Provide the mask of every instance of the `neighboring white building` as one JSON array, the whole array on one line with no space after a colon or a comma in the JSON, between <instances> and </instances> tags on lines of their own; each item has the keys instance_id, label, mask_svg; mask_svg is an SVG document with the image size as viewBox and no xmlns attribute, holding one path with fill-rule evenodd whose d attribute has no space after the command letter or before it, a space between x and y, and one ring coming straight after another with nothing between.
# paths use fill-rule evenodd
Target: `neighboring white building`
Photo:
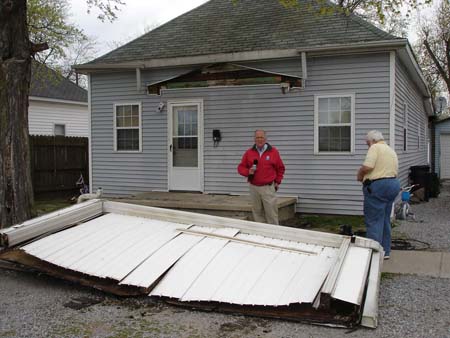
<instances>
[{"instance_id":1,"label":"neighboring white building","mask_svg":"<svg viewBox=\"0 0 450 338\"><path fill-rule=\"evenodd\" d=\"M32 68L32 75L29 100L29 133L32 135L60 135L67 136L88 137L88 98L87 91L62 76L46 66L33 61Z\"/></svg>"}]
</instances>

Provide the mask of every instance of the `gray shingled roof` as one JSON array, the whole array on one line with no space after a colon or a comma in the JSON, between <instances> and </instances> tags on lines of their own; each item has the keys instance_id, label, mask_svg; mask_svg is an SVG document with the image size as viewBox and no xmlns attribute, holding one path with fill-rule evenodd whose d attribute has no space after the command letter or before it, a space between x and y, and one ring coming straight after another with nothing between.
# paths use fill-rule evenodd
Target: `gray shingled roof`
<instances>
[{"instance_id":1,"label":"gray shingled roof","mask_svg":"<svg viewBox=\"0 0 450 338\"><path fill-rule=\"evenodd\" d=\"M212 0L185 14L178 17L148 33L111 52L96 59L87 64L106 63L114 63L139 60L204 55L209 54L313 47L334 44L343 44L392 40L398 39L354 15L346 16L342 14L326 15L320 15L303 5L299 8L286 8L281 5L278 0L238 0L235 5L232 0ZM310 3L312 0L303 0L302 4ZM141 13L146 16L152 13Z\"/></svg>"},{"instance_id":2,"label":"gray shingled roof","mask_svg":"<svg viewBox=\"0 0 450 338\"><path fill-rule=\"evenodd\" d=\"M76 84L65 78L58 73L44 65L33 60L32 65L32 69L30 89L30 96L40 97L54 99L84 102L88 102L88 94L86 90L76 85Z\"/></svg>"}]
</instances>

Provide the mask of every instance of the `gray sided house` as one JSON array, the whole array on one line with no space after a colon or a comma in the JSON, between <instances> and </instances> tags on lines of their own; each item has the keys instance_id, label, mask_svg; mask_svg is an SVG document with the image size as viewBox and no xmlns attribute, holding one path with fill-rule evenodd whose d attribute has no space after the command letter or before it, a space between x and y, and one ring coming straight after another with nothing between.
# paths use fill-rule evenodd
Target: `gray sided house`
<instances>
[{"instance_id":1,"label":"gray sided house","mask_svg":"<svg viewBox=\"0 0 450 338\"><path fill-rule=\"evenodd\" d=\"M278 148L286 166L286 173L279 194L298 197L297 212L343 214L362 214L362 200L361 185L354 179L366 153L365 135L369 130L379 129L398 153L400 161L400 179L406 185L409 166L427 164L428 138L428 116L432 114L428 90L407 40L394 37L355 16L333 15L319 15L312 7L286 8L273 0L240 0L235 4L230 0L212 0L119 48L89 63L76 66L79 71L89 74L90 86L92 189L101 186L107 195L126 195L148 191L194 191L223 194L249 194L245 179L237 174L236 168L244 151L253 144L253 130L263 127L268 133L269 142Z\"/></svg>"},{"instance_id":2,"label":"gray sided house","mask_svg":"<svg viewBox=\"0 0 450 338\"><path fill-rule=\"evenodd\" d=\"M435 171L441 179L450 179L450 118L446 118L439 121L435 122L435 151L434 155L435 161Z\"/></svg>"}]
</instances>

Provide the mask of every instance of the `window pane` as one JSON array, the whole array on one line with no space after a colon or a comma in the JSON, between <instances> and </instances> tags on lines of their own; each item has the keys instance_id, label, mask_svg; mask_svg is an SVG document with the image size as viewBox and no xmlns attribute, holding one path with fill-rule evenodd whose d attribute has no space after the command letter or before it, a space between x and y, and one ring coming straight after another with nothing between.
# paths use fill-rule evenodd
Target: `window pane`
<instances>
[{"instance_id":1,"label":"window pane","mask_svg":"<svg viewBox=\"0 0 450 338\"><path fill-rule=\"evenodd\" d=\"M138 116L139 114L139 106L137 105L132 105L132 115L134 116Z\"/></svg>"},{"instance_id":2,"label":"window pane","mask_svg":"<svg viewBox=\"0 0 450 338\"><path fill-rule=\"evenodd\" d=\"M174 148L172 153L173 155L173 167L198 167L198 156L197 137L184 137L179 139L174 138L173 141ZM180 147L181 144L184 147Z\"/></svg>"},{"instance_id":3,"label":"window pane","mask_svg":"<svg viewBox=\"0 0 450 338\"><path fill-rule=\"evenodd\" d=\"M319 151L328 152L349 152L351 149L350 145L351 141L350 133L352 128L349 125L344 127L319 127Z\"/></svg>"},{"instance_id":4,"label":"window pane","mask_svg":"<svg viewBox=\"0 0 450 338\"><path fill-rule=\"evenodd\" d=\"M131 116L131 105L126 105L124 106L123 107L125 116Z\"/></svg>"},{"instance_id":5,"label":"window pane","mask_svg":"<svg viewBox=\"0 0 450 338\"><path fill-rule=\"evenodd\" d=\"M131 126L135 127L139 127L139 118L138 116L134 116L132 117Z\"/></svg>"},{"instance_id":6,"label":"window pane","mask_svg":"<svg viewBox=\"0 0 450 338\"><path fill-rule=\"evenodd\" d=\"M54 135L61 136L65 136L65 125L63 124L55 124L54 129Z\"/></svg>"},{"instance_id":7,"label":"window pane","mask_svg":"<svg viewBox=\"0 0 450 338\"><path fill-rule=\"evenodd\" d=\"M324 124L328 123L328 99L323 98L319 99L319 122L320 124Z\"/></svg>"},{"instance_id":8,"label":"window pane","mask_svg":"<svg viewBox=\"0 0 450 338\"><path fill-rule=\"evenodd\" d=\"M335 123L340 123L340 112L338 111L330 111L329 114L329 122L327 123L337 124Z\"/></svg>"},{"instance_id":9,"label":"window pane","mask_svg":"<svg viewBox=\"0 0 450 338\"><path fill-rule=\"evenodd\" d=\"M138 151L139 149L139 130L137 129L120 129L122 130L117 130L117 150L125 150Z\"/></svg>"},{"instance_id":10,"label":"window pane","mask_svg":"<svg viewBox=\"0 0 450 338\"><path fill-rule=\"evenodd\" d=\"M329 98L329 111L340 111L340 98Z\"/></svg>"},{"instance_id":11,"label":"window pane","mask_svg":"<svg viewBox=\"0 0 450 338\"><path fill-rule=\"evenodd\" d=\"M351 123L351 112L349 111L342 111L341 114L341 123Z\"/></svg>"},{"instance_id":12,"label":"window pane","mask_svg":"<svg viewBox=\"0 0 450 338\"><path fill-rule=\"evenodd\" d=\"M344 111L350 111L351 109L351 98L349 97L342 97L341 100L341 110Z\"/></svg>"}]
</instances>

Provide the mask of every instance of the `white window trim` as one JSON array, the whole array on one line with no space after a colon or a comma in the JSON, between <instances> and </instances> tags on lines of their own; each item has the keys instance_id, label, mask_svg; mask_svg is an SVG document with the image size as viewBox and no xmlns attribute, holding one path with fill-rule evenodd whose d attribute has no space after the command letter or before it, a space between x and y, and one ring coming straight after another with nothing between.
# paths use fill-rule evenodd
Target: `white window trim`
<instances>
[{"instance_id":1,"label":"white window trim","mask_svg":"<svg viewBox=\"0 0 450 338\"><path fill-rule=\"evenodd\" d=\"M323 94L314 96L314 155L345 155L354 154L355 144L355 93L335 93L333 94ZM350 148L350 152L319 152L319 115L318 106L319 99L324 98L335 98L338 97L351 97L351 130L350 137L351 135ZM330 124L330 126L348 126L348 124ZM326 126L325 124L320 126Z\"/></svg>"},{"instance_id":2,"label":"white window trim","mask_svg":"<svg viewBox=\"0 0 450 338\"><path fill-rule=\"evenodd\" d=\"M121 153L137 153L142 152L142 106L141 102L115 102L113 105L113 120L114 148L114 152ZM116 118L117 106L125 106L127 105L138 105L139 113L139 126L138 128L134 127L125 127L121 128L117 127ZM118 150L117 147L117 130L119 129L139 129L139 150Z\"/></svg>"},{"instance_id":3,"label":"white window trim","mask_svg":"<svg viewBox=\"0 0 450 338\"><path fill-rule=\"evenodd\" d=\"M54 123L53 126L53 135L55 136L65 136L63 137L67 136L67 131L66 124L64 123ZM56 134L56 130L55 129L57 125L61 125L64 126L64 135L58 135Z\"/></svg>"}]
</instances>

